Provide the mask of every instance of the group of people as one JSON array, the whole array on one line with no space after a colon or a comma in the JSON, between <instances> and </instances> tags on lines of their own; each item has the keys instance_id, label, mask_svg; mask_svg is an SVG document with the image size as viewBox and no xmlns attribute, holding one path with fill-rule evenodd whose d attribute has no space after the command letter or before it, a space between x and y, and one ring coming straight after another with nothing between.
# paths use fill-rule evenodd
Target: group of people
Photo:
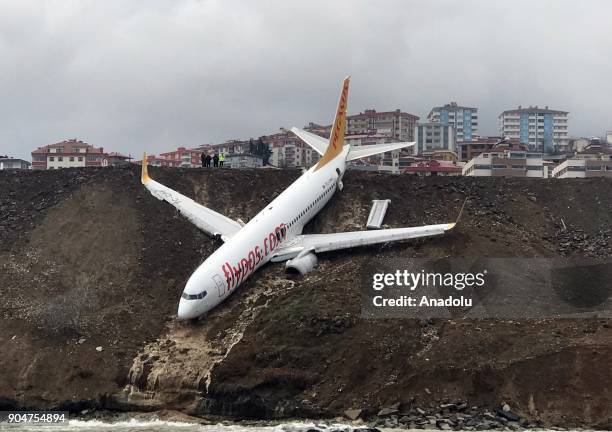
<instances>
[{"instance_id":1,"label":"group of people","mask_svg":"<svg viewBox=\"0 0 612 432\"><path fill-rule=\"evenodd\" d=\"M221 154L216 154L216 152L212 158L210 154L201 153L201 159L202 167L210 167L211 165L211 160L213 163L213 167L222 167L224 166L225 156L223 152L219 153Z\"/></svg>"}]
</instances>

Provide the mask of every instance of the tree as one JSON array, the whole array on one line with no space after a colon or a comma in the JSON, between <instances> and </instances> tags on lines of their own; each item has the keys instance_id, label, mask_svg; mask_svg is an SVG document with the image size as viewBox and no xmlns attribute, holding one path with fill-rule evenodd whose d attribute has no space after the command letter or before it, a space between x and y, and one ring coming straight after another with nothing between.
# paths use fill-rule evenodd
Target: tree
<instances>
[{"instance_id":1,"label":"tree","mask_svg":"<svg viewBox=\"0 0 612 432\"><path fill-rule=\"evenodd\" d=\"M261 157L263 161L263 165L269 165L269 159L272 153L268 145L264 141L262 136L256 141L250 138L249 147L250 153Z\"/></svg>"}]
</instances>

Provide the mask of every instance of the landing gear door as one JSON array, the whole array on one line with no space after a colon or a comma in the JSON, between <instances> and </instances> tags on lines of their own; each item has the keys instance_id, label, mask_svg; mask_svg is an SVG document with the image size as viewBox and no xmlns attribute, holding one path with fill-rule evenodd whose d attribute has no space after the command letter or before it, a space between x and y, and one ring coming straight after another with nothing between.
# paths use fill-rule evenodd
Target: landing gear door
<instances>
[{"instance_id":1,"label":"landing gear door","mask_svg":"<svg viewBox=\"0 0 612 432\"><path fill-rule=\"evenodd\" d=\"M212 278L215 283L218 289L219 297L223 297L225 295L226 289L226 285L220 275L216 274Z\"/></svg>"}]
</instances>

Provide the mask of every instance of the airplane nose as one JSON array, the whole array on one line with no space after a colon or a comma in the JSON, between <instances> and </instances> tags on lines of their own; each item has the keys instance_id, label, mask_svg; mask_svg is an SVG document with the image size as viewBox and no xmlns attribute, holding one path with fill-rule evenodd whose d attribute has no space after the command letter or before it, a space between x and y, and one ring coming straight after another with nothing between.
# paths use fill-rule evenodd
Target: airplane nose
<instances>
[{"instance_id":1,"label":"airplane nose","mask_svg":"<svg viewBox=\"0 0 612 432\"><path fill-rule=\"evenodd\" d=\"M185 320L194 318L198 316L197 310L193 301L188 301L181 298L179 302L178 310L177 315L180 320Z\"/></svg>"}]
</instances>

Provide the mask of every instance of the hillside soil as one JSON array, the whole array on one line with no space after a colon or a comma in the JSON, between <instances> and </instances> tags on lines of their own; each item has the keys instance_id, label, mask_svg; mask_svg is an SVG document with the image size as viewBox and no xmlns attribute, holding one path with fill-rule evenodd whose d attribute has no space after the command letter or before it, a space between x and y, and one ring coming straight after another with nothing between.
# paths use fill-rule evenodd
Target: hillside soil
<instances>
[{"instance_id":1,"label":"hillside soil","mask_svg":"<svg viewBox=\"0 0 612 432\"><path fill-rule=\"evenodd\" d=\"M460 224L448 235L423 241L372 247L321 255L318 268L305 277L289 277L281 264L270 264L252 277L227 301L201 320L179 322L175 314L180 295L191 272L221 244L195 228L169 205L152 197L140 184L138 167L21 172L0 171L0 343L3 352L0 370L0 408L92 408L118 410L177 410L192 415L256 419L341 416L348 409L361 409L365 418L386 407L407 411L460 401L492 410L505 401L519 415L550 426L612 428L612 321L597 318L512 320L506 319L362 319L359 283L362 269L374 260L391 258L508 257L587 258L609 263L612 258L612 183L611 179L561 180L396 176L348 171L343 188L304 230L309 233L364 229L372 199L392 199L385 221L389 228L454 221L465 197L470 197ZM150 168L150 175L160 182L229 217L247 221L301 174L291 170L197 170Z\"/></svg>"}]
</instances>

